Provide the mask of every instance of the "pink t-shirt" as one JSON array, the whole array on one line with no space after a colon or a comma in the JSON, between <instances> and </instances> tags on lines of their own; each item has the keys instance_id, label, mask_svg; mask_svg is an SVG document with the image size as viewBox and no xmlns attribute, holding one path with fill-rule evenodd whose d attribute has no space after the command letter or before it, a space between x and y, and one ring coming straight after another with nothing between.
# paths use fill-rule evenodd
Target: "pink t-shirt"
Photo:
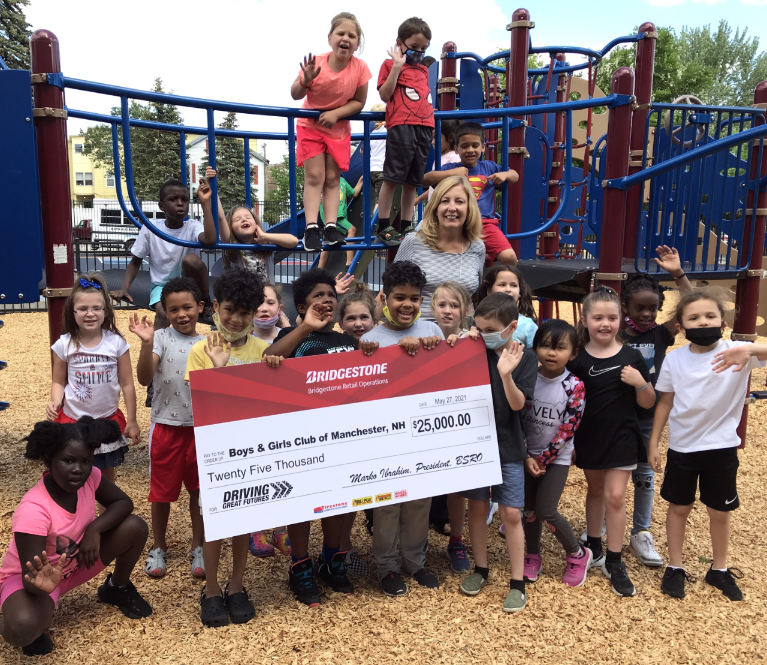
<instances>
[{"instance_id":1,"label":"pink t-shirt","mask_svg":"<svg viewBox=\"0 0 767 665\"><path fill-rule=\"evenodd\" d=\"M354 98L357 89L368 82L373 77L365 61L352 56L346 67L338 73L333 72L327 62L331 52L316 56L316 67L321 69L319 76L312 82L303 103L302 108L324 111L337 109L344 105ZM320 126L314 119L300 118L296 121L299 126L309 127L336 140L343 139L351 133L350 121L344 119L340 120L330 129ZM303 72L299 71L299 77Z\"/></svg>"},{"instance_id":2,"label":"pink t-shirt","mask_svg":"<svg viewBox=\"0 0 767 665\"><path fill-rule=\"evenodd\" d=\"M95 518L96 491L101 481L101 471L94 466L88 479L77 493L77 505L75 513L71 513L60 506L51 498L44 484L45 473L36 485L26 492L15 511L12 520L12 533L19 532L34 535L46 536L46 552L51 563L55 565L63 553L72 558L66 563L64 570L64 579L70 576L79 568L75 558L86 529ZM22 567L14 538L12 538L0 569L0 585L9 577L22 573ZM25 561L23 570L27 570Z\"/></svg>"}]
</instances>

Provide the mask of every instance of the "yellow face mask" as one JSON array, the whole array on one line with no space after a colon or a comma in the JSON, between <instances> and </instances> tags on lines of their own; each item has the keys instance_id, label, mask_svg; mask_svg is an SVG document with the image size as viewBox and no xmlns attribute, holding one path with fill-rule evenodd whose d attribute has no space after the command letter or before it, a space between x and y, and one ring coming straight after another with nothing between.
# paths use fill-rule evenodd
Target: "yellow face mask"
<instances>
[{"instance_id":1,"label":"yellow face mask","mask_svg":"<svg viewBox=\"0 0 767 665\"><path fill-rule=\"evenodd\" d=\"M250 334L254 330L255 326L252 319L246 328L238 332L233 332L225 328L222 324L218 313L214 312L212 316L215 325L217 329L227 342L231 343L237 341Z\"/></svg>"},{"instance_id":2,"label":"yellow face mask","mask_svg":"<svg viewBox=\"0 0 767 665\"><path fill-rule=\"evenodd\" d=\"M421 316L421 311L419 310L412 323L406 326L400 324L394 320L387 305L383 309L383 313L388 323L398 328L402 328L403 329L411 327Z\"/></svg>"}]
</instances>

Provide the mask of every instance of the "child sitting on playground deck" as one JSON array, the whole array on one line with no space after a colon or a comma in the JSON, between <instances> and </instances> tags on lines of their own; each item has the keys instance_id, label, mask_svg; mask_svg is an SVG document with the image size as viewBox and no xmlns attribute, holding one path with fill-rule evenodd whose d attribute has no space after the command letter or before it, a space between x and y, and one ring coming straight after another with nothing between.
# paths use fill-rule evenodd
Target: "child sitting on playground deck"
<instances>
[{"instance_id":1,"label":"child sitting on playground deck","mask_svg":"<svg viewBox=\"0 0 767 665\"><path fill-rule=\"evenodd\" d=\"M199 250L173 244L161 238L143 226L131 251L133 256L125 272L121 288L109 294L118 301L125 299L132 303L133 299L129 292L144 259L148 259L152 287L148 306L155 311L154 330L167 328L170 324L161 304L161 289L171 278L181 276L189 277L196 282L201 292L205 306L199 320L208 325L212 323L209 290L208 270L199 255ZM160 188L158 205L165 215L165 220L155 220L155 226L164 233L179 240L198 241L206 245L214 245L217 240L215 227L212 219L206 219L204 224L192 219L186 220L189 210L190 197L188 188L179 180L169 179Z\"/></svg>"},{"instance_id":2,"label":"child sitting on playground deck","mask_svg":"<svg viewBox=\"0 0 767 665\"><path fill-rule=\"evenodd\" d=\"M433 136L434 112L430 90L428 69L421 63L431 40L431 30L426 22L416 17L410 17L399 26L396 43L388 52L391 58L384 61L379 71L378 88L381 99L386 103L386 125L387 129L386 152L382 185L379 198L379 241L395 246L404 234L414 230L411 223L417 187L421 186ZM391 225L389 220L395 188L401 186L401 198L400 213L402 221L409 220L401 235Z\"/></svg>"},{"instance_id":3,"label":"child sitting on playground deck","mask_svg":"<svg viewBox=\"0 0 767 665\"><path fill-rule=\"evenodd\" d=\"M499 221L495 216L495 187L501 185L505 182L516 183L519 177L516 171L510 170L503 172L497 163L480 159L484 151L485 137L484 128L477 122L466 122L459 126L455 134L456 149L461 161L460 167L453 164L443 164L440 171L432 171L424 176L423 182L424 186L434 186L443 179L452 175L462 175L468 178L474 192L482 217L483 239L486 249L486 266L496 262L508 265L516 265L517 257L508 240L499 227Z\"/></svg>"},{"instance_id":4,"label":"child sitting on playground deck","mask_svg":"<svg viewBox=\"0 0 767 665\"><path fill-rule=\"evenodd\" d=\"M135 313L131 317L128 329L141 339L141 349L136 370L137 379L141 385L148 385L154 381L156 386L151 415L152 427L150 433L150 489L148 499L151 505L153 540L145 566L145 572L149 577L158 578L166 575L167 540L166 536L171 504L179 499L182 483L187 487L192 530L191 573L196 578L205 578L203 555L203 525L199 499L199 482L194 435L190 387L184 379L189 350L198 342L206 338L196 332L196 324L203 305L199 288L190 278L178 277L170 280L162 289L161 304L171 324L169 328L154 331L151 322Z\"/></svg>"}]
</instances>

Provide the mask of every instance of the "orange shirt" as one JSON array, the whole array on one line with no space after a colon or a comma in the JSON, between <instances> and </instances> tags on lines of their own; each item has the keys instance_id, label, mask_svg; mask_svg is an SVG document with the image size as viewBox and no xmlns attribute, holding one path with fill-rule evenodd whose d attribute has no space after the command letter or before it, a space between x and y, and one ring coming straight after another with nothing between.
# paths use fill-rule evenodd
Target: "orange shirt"
<instances>
[{"instance_id":1,"label":"orange shirt","mask_svg":"<svg viewBox=\"0 0 767 665\"><path fill-rule=\"evenodd\" d=\"M337 73L333 72L327 62L331 52L316 56L316 67L321 69L319 76L312 82L301 108L324 111L338 109L353 99L358 88L368 82L373 77L365 61L353 56L345 68ZM306 118L298 118L297 125L311 128L336 140L344 139L351 133L350 120L341 119L330 129L320 126L315 120ZM303 73L299 70L299 76Z\"/></svg>"}]
</instances>

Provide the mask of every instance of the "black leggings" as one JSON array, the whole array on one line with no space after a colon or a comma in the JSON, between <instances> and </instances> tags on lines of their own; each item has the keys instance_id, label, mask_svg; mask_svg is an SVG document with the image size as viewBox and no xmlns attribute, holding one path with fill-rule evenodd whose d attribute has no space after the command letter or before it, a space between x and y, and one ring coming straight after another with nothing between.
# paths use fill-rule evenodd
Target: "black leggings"
<instances>
[{"instance_id":1,"label":"black leggings","mask_svg":"<svg viewBox=\"0 0 767 665\"><path fill-rule=\"evenodd\" d=\"M528 554L540 554L540 542L543 522L547 523L550 529L568 554L575 554L580 550L580 546L569 523L558 511L558 505L565 486L570 466L551 464L546 467L546 474L535 478L526 472L525 477L525 513L523 526Z\"/></svg>"}]
</instances>

